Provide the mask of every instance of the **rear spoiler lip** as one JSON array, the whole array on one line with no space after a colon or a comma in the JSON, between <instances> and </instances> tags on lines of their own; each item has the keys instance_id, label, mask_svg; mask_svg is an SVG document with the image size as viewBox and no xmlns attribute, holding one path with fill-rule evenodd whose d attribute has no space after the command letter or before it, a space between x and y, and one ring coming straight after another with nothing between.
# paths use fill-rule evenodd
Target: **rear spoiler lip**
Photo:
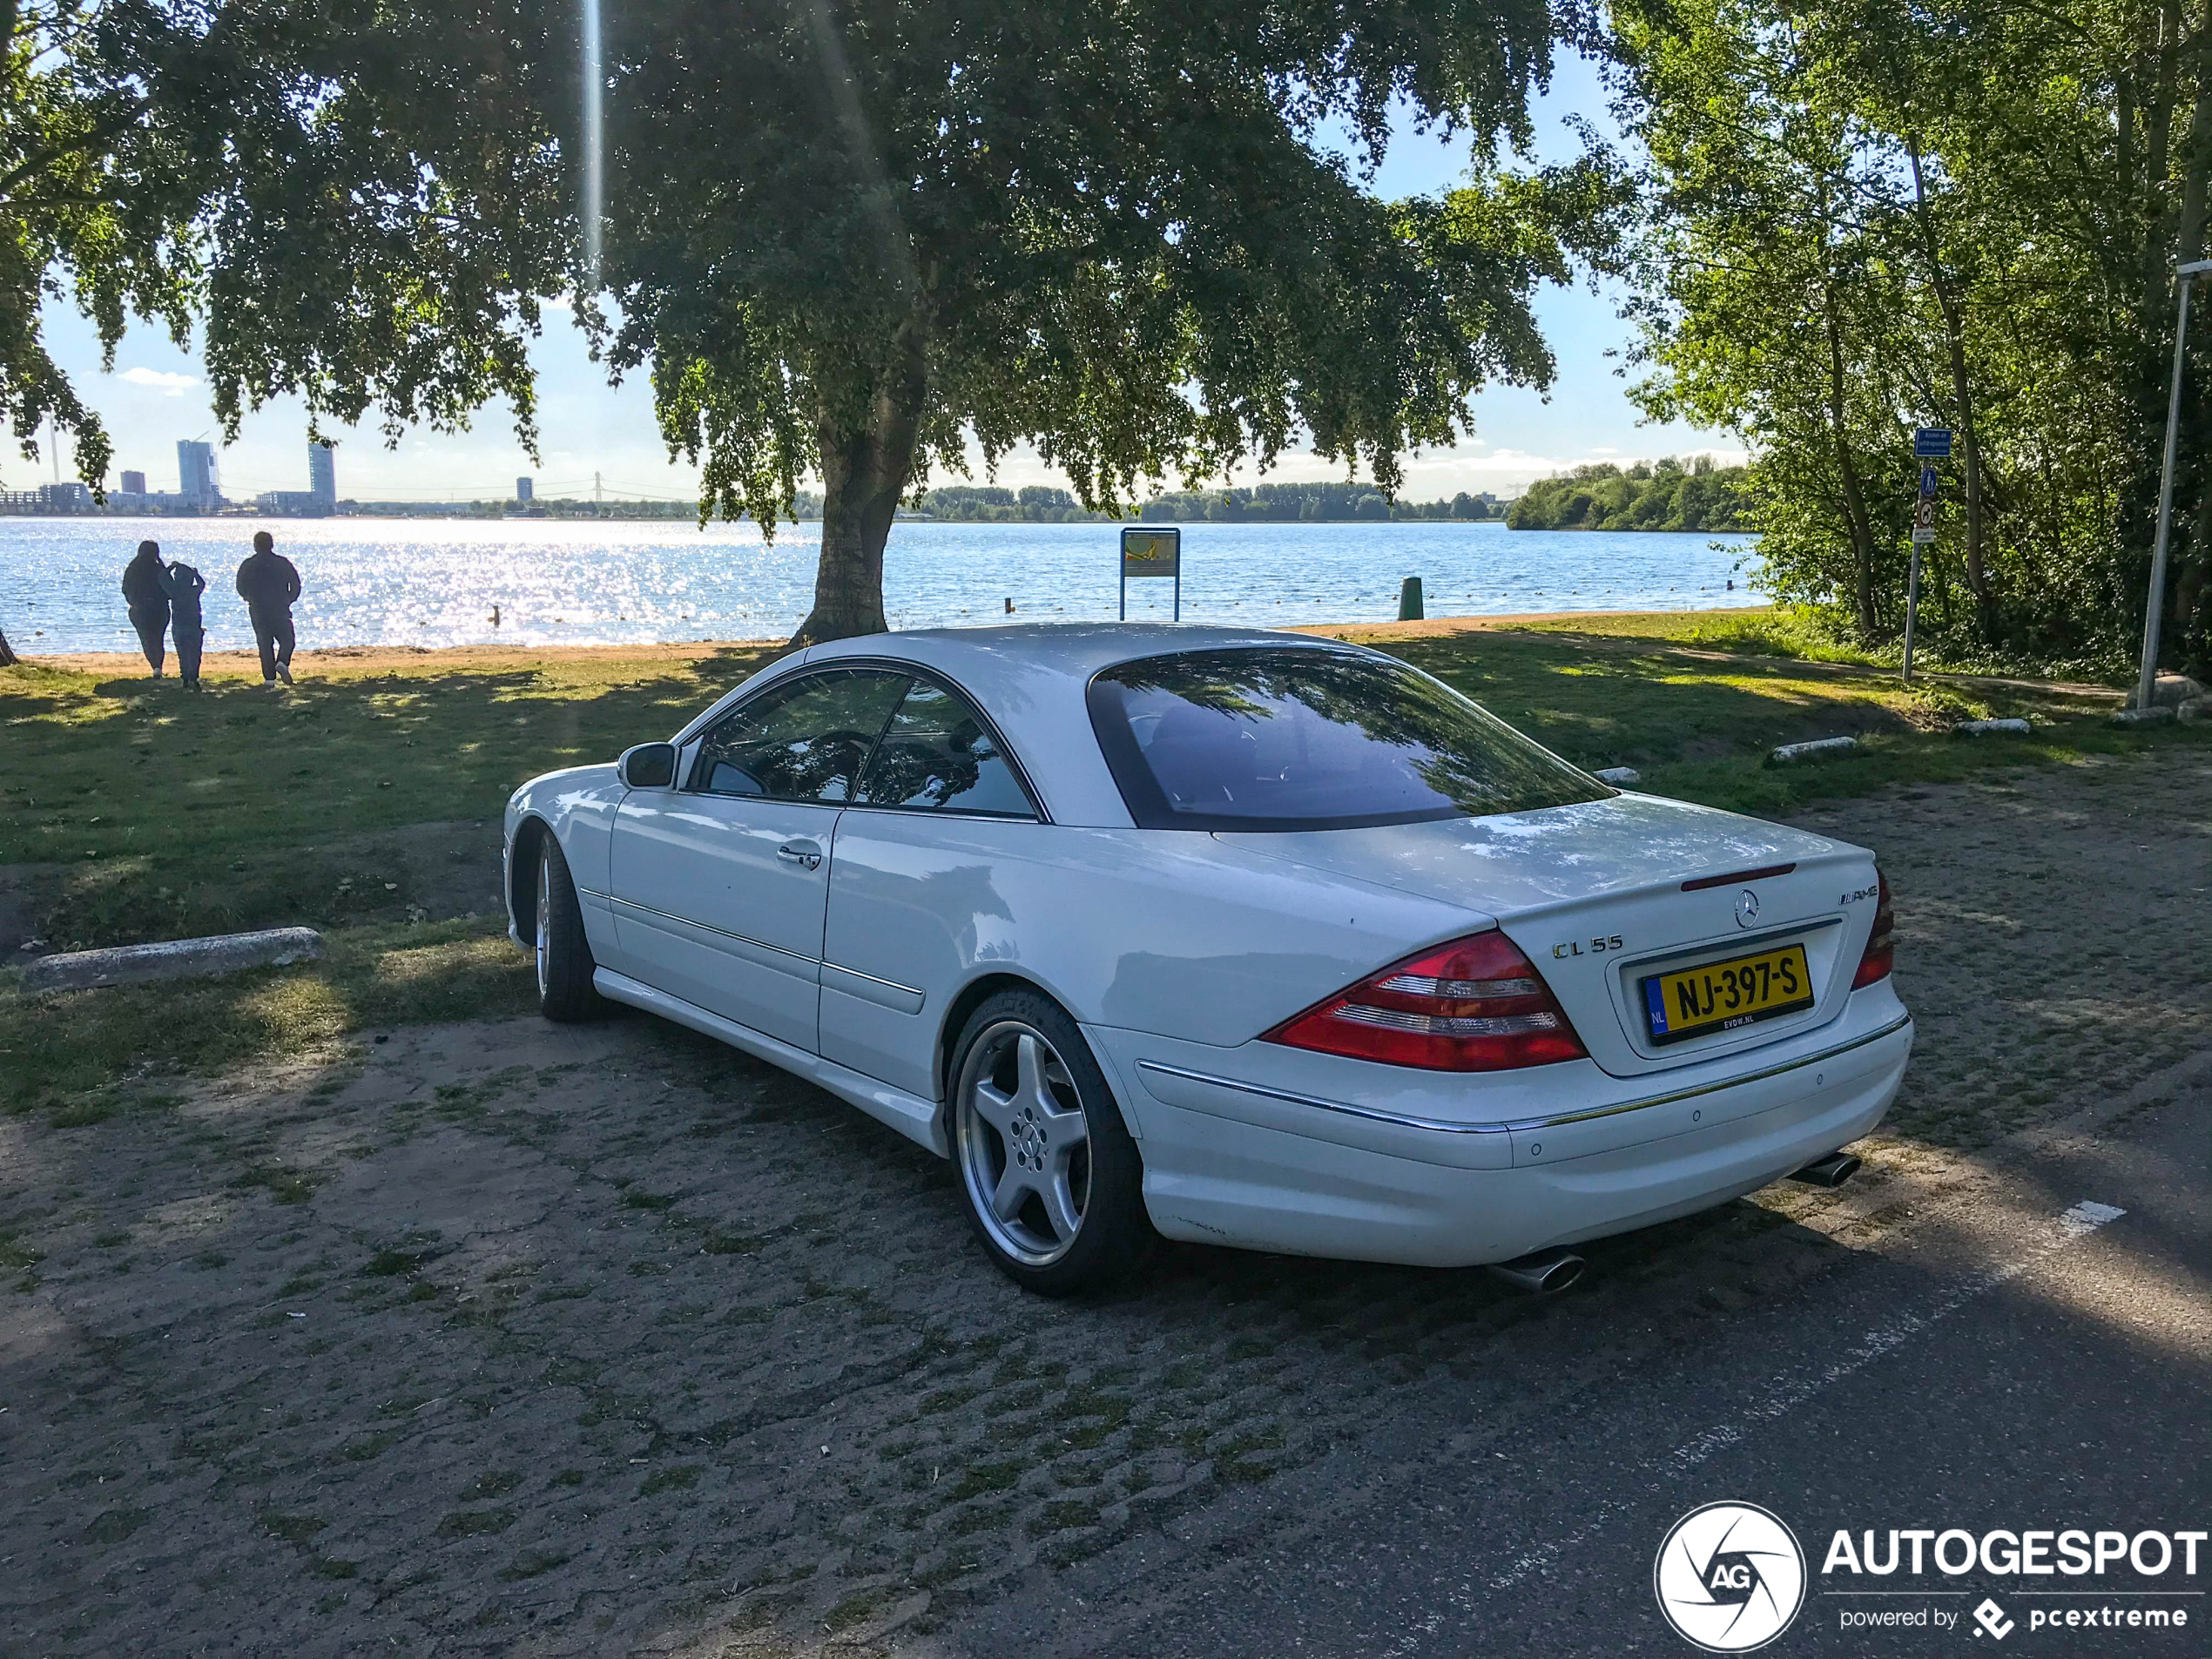
<instances>
[{"instance_id":1,"label":"rear spoiler lip","mask_svg":"<svg viewBox=\"0 0 2212 1659\"><path fill-rule=\"evenodd\" d=\"M1787 875L1797 868L1797 861L1790 862L1683 880L1680 885L1683 892L1699 891L1728 885L1750 882Z\"/></svg>"}]
</instances>

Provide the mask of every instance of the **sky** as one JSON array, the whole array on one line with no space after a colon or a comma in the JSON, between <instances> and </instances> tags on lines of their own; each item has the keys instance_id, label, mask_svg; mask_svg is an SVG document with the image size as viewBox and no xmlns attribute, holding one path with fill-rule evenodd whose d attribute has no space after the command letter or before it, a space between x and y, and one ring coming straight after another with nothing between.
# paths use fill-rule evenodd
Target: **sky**
<instances>
[{"instance_id":1,"label":"sky","mask_svg":"<svg viewBox=\"0 0 2212 1659\"><path fill-rule=\"evenodd\" d=\"M470 430L457 435L414 429L391 449L374 424L336 433L339 495L355 499L496 499L511 496L517 475L532 475L539 496L589 496L597 477L610 496L691 498L697 469L669 459L654 424L649 386L641 375L610 388L564 310L550 309L533 356L538 377L541 456L534 463L514 436L510 411L497 402L479 412ZM1407 459L1403 496L1422 501L1463 491L1511 496L1537 479L1583 462L1710 452L1725 462L1742 456L1730 435L1641 424L1619 371L1629 334L1608 293L1546 287L1535 300L1535 314L1557 363L1550 394L1495 387L1474 399L1475 435ZM160 329L133 327L105 373L92 327L67 307L49 305L45 320L50 350L107 421L115 447L111 487L124 469L144 470L152 490L178 489L177 440L220 441L196 354L178 349ZM221 451L218 475L226 495L242 500L267 489L307 489L305 408L287 397L246 417L238 442ZM1577 111L1609 131L1602 91L1592 66L1568 53L1535 108L1537 159L1566 160L1577 152L1562 120ZM1440 193L1465 175L1465 144L1442 144L1401 124L1372 185L1384 196ZM1007 458L995 482L1011 486L1066 482L1026 449ZM1343 477L1341 467L1302 452L1285 455L1269 477L1282 480ZM52 476L51 458L36 465L8 455L0 483L23 489Z\"/></svg>"}]
</instances>

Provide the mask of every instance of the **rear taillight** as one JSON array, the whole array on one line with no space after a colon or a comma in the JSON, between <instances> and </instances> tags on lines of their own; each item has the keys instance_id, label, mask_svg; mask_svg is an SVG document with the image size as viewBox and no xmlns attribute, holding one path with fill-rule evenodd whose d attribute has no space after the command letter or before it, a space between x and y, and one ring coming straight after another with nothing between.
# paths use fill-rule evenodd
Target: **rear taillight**
<instances>
[{"instance_id":1,"label":"rear taillight","mask_svg":"<svg viewBox=\"0 0 2212 1659\"><path fill-rule=\"evenodd\" d=\"M1585 1057L1586 1052L1563 1012L1530 961L1501 933L1494 930L1431 949L1391 966L1264 1034L1264 1040L1335 1055L1433 1069L1481 1072L1534 1066Z\"/></svg>"},{"instance_id":2,"label":"rear taillight","mask_svg":"<svg viewBox=\"0 0 2212 1659\"><path fill-rule=\"evenodd\" d=\"M1885 876L1878 871L1878 906L1871 932L1852 982L1853 990L1873 983L1892 973L1894 953L1893 914L1890 887Z\"/></svg>"}]
</instances>

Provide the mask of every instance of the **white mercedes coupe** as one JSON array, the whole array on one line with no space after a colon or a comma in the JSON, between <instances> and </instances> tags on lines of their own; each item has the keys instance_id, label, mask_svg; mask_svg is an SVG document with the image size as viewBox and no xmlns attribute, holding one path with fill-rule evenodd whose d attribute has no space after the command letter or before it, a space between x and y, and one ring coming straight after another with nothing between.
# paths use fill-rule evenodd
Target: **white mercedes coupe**
<instances>
[{"instance_id":1,"label":"white mercedes coupe","mask_svg":"<svg viewBox=\"0 0 2212 1659\"><path fill-rule=\"evenodd\" d=\"M694 1028L807 1079L953 1161L960 1199L992 1259L1025 1287L1063 1293L1131 1272L1157 1236L1275 1251L1430 1265L1489 1264L1530 1289L1559 1289L1581 1270L1568 1245L1710 1208L1787 1176L1835 1185L1900 1087L1913 1028L1892 987L1891 899L1869 852L1811 833L1604 785L1401 660L1324 638L1189 625L1075 624L917 631L845 640L788 655L742 684L671 738L524 784L505 812L506 888L514 938L534 951L543 1014L574 1021L610 998Z\"/></svg>"}]
</instances>

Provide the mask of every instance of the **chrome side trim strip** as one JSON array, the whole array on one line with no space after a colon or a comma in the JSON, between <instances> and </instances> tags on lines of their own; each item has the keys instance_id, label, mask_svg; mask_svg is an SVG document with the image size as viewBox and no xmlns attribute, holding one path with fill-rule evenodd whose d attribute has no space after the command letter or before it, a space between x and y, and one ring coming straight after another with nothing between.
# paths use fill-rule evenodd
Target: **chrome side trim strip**
<instances>
[{"instance_id":1,"label":"chrome side trim strip","mask_svg":"<svg viewBox=\"0 0 2212 1659\"><path fill-rule=\"evenodd\" d=\"M817 967L821 965L820 959L698 921L693 919L663 911L615 896L610 902L625 909L680 923L685 926L788 957Z\"/></svg>"},{"instance_id":2,"label":"chrome side trim strip","mask_svg":"<svg viewBox=\"0 0 2212 1659\"><path fill-rule=\"evenodd\" d=\"M1771 1077L1827 1061L1911 1027L1910 1014L1901 1015L1876 1030L1797 1059L1715 1082L1588 1110L1500 1123L1472 1123L1431 1119L1320 1098L1242 1081L1221 1077L1148 1060L1136 1062L1139 1069L1299 1105L1420 1130L1451 1134L1495 1134L1540 1129L1626 1113L1693 1098Z\"/></svg>"},{"instance_id":3,"label":"chrome side trim strip","mask_svg":"<svg viewBox=\"0 0 2212 1659\"><path fill-rule=\"evenodd\" d=\"M925 995L921 989L910 987L825 960L822 965L833 969L840 973L900 992L907 996L921 998Z\"/></svg>"}]
</instances>

